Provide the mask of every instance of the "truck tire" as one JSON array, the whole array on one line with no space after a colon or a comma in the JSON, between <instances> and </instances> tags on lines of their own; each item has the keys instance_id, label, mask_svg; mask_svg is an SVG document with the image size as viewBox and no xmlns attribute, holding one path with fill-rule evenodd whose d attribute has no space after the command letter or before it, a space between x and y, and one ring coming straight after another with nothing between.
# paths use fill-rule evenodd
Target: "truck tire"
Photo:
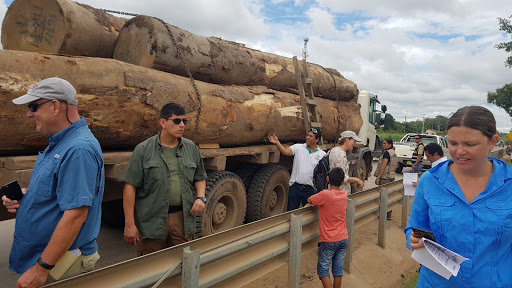
<instances>
[{"instance_id":1,"label":"truck tire","mask_svg":"<svg viewBox=\"0 0 512 288\"><path fill-rule=\"evenodd\" d=\"M404 164L402 163L398 163L398 166L395 171L397 173L402 173L403 167L404 169Z\"/></svg>"},{"instance_id":2,"label":"truck tire","mask_svg":"<svg viewBox=\"0 0 512 288\"><path fill-rule=\"evenodd\" d=\"M257 164L247 163L247 165L245 165L237 169L235 172L241 179L244 185L244 188L248 191L252 180L256 173L261 167L261 165Z\"/></svg>"},{"instance_id":3,"label":"truck tire","mask_svg":"<svg viewBox=\"0 0 512 288\"><path fill-rule=\"evenodd\" d=\"M367 168L366 162L363 158L363 160L361 160L357 169L355 173L356 173L355 177L365 181L364 179L368 179L367 178L368 173ZM357 183L351 183L351 193L356 193L362 191L364 187L363 188L359 188L357 185Z\"/></svg>"},{"instance_id":4,"label":"truck tire","mask_svg":"<svg viewBox=\"0 0 512 288\"><path fill-rule=\"evenodd\" d=\"M280 214L286 211L290 175L285 167L277 165L264 165L257 171L252 180L247 193L247 204L246 223L262 219L271 216Z\"/></svg>"},{"instance_id":5,"label":"truck tire","mask_svg":"<svg viewBox=\"0 0 512 288\"><path fill-rule=\"evenodd\" d=\"M232 172L225 171L211 173L206 180L206 194L207 202L204 212L196 218L196 232L197 236L204 236L220 232L243 224L247 205L245 191L243 183L239 176Z\"/></svg>"}]
</instances>

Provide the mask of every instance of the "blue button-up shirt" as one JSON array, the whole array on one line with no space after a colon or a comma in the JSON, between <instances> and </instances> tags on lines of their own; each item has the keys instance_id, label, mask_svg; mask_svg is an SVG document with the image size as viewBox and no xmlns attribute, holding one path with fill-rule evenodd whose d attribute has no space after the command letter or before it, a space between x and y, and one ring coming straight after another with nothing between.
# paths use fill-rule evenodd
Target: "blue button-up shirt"
<instances>
[{"instance_id":1,"label":"blue button-up shirt","mask_svg":"<svg viewBox=\"0 0 512 288\"><path fill-rule=\"evenodd\" d=\"M87 126L86 119L82 118L67 128L49 138L49 144L45 151L39 153L31 177L27 192L21 202L17 213L14 238L9 261L9 268L20 275L34 265L47 245L53 233L65 210L88 206L88 215L70 249L79 248L84 255L90 255L97 251L96 239L99 232L101 220L101 205L104 189L104 166L100 145Z\"/></svg>"},{"instance_id":2,"label":"blue button-up shirt","mask_svg":"<svg viewBox=\"0 0 512 288\"><path fill-rule=\"evenodd\" d=\"M413 227L429 230L433 232L438 243L443 246L469 259L462 263L457 277L451 277L447 280L425 267L421 267L417 287L479 287L512 287L512 167L500 160L489 158L493 165L493 172L485 190L469 204L454 178L449 168L452 160L446 161L423 174L416 190L407 227L404 231L406 235L407 247L411 249L409 239Z\"/></svg>"}]
</instances>

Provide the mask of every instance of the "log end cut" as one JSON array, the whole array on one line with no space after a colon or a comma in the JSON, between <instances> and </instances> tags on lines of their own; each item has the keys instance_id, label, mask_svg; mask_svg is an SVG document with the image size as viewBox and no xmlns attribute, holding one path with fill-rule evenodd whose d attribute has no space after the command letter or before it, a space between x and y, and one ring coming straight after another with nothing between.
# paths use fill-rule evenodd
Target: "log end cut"
<instances>
[{"instance_id":1,"label":"log end cut","mask_svg":"<svg viewBox=\"0 0 512 288\"><path fill-rule=\"evenodd\" d=\"M5 49L50 53L57 53L59 50L65 38L65 23L60 4L56 1L52 0L22 1L13 1L6 14L2 26L2 44Z\"/></svg>"}]
</instances>

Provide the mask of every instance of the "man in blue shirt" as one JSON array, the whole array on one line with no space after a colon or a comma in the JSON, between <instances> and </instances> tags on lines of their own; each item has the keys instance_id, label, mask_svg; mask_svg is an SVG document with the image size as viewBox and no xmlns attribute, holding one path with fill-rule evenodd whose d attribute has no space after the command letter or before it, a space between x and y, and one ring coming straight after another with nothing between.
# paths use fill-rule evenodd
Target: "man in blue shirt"
<instances>
[{"instance_id":1,"label":"man in blue shirt","mask_svg":"<svg viewBox=\"0 0 512 288\"><path fill-rule=\"evenodd\" d=\"M49 135L49 144L44 151L39 154L32 173L28 189L22 188L25 195L22 200L17 201L2 197L3 205L12 213L17 213L13 245L11 251L9 268L22 276L18 280L17 287L40 287L47 281L56 280L49 276L50 271L68 251L73 250L80 255L76 261L69 263L69 267L60 279L66 278L92 270L99 257L96 239L99 232L101 220L101 205L104 189L104 165L100 145L89 129L85 120L78 115L76 92L70 83L62 79L55 77L43 80L36 84L24 95L13 100L15 104L28 104L27 117L35 121L37 131L43 134Z\"/></svg>"}]
</instances>

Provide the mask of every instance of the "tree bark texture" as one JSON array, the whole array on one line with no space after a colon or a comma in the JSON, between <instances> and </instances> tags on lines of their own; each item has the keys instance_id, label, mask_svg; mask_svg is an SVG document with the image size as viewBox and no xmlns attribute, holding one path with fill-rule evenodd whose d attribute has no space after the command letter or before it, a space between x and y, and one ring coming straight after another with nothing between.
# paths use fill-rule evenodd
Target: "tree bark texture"
<instances>
[{"instance_id":1,"label":"tree bark texture","mask_svg":"<svg viewBox=\"0 0 512 288\"><path fill-rule=\"evenodd\" d=\"M27 105L13 105L12 99L25 94L32 85L45 78L57 76L67 80L76 88L79 112L87 121L93 133L98 139L104 150L133 149L138 143L159 132L161 128L158 123L160 109L169 102L175 102L184 106L190 121L187 125L185 137L200 143L218 144L222 147L231 147L267 143L266 134L275 133L283 143L290 142L304 142L306 133L298 95L273 90L263 86L249 86L219 85L196 81L200 96L200 102L189 78L138 66L112 59L73 57L40 54L31 52L0 50L0 101L0 129L2 136L0 143L0 155L31 154L44 148L47 144L47 137L36 132L34 121L25 117L28 110ZM348 129L358 132L362 124L359 104L351 101L346 102L317 98L318 110L322 123L324 139L331 142L336 141L341 132ZM196 130L196 120L198 116L199 120Z\"/></svg>"},{"instance_id":2,"label":"tree bark texture","mask_svg":"<svg viewBox=\"0 0 512 288\"><path fill-rule=\"evenodd\" d=\"M282 91L298 88L292 59L285 57L250 49L241 44L212 37L205 37L193 34L178 27L167 24L179 47L194 78L208 83L243 85L248 86L259 85ZM127 21L120 34L116 43L113 58L126 62L183 76L188 76L179 56L176 47L171 40L170 36L163 23L152 17L140 15ZM356 99L358 92L356 84L344 78L337 70L314 64L308 64L309 77L313 79L313 89L316 96L329 99L346 101Z\"/></svg>"},{"instance_id":3,"label":"tree bark texture","mask_svg":"<svg viewBox=\"0 0 512 288\"><path fill-rule=\"evenodd\" d=\"M82 56L112 58L114 44L120 31L126 19L117 17L84 4L80 4L67 0L15 0L8 9L2 25L2 44L5 49Z\"/></svg>"}]
</instances>

